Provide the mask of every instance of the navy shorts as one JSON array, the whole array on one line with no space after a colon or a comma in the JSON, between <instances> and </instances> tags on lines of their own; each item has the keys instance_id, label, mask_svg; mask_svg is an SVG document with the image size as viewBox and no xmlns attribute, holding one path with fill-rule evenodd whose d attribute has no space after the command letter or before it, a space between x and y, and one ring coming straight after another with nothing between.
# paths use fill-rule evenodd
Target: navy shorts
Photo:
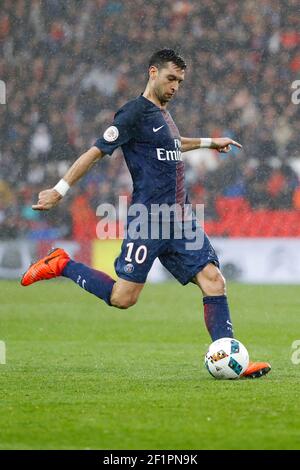
<instances>
[{"instance_id":1,"label":"navy shorts","mask_svg":"<svg viewBox=\"0 0 300 470\"><path fill-rule=\"evenodd\" d=\"M155 259L158 257L163 266L184 286L191 281L197 273L201 271L208 263L212 263L219 267L219 261L216 253L207 236L194 218L191 224L194 239L189 231L187 236L184 229L178 231L176 237L174 229L170 231L170 236L167 238L161 236L162 223L160 223L160 232L157 240L153 236L141 237L136 238L136 231L127 234L123 241L120 254L115 261L115 270L118 277L136 283L144 283Z\"/></svg>"}]
</instances>

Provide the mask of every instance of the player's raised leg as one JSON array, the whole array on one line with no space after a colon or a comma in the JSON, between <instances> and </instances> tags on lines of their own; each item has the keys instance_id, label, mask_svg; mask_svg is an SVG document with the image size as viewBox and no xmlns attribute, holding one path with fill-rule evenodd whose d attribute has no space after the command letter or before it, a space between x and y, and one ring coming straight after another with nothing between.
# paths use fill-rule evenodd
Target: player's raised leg
<instances>
[{"instance_id":1,"label":"player's raised leg","mask_svg":"<svg viewBox=\"0 0 300 470\"><path fill-rule=\"evenodd\" d=\"M144 285L124 280L120 278L116 281L105 273L91 268L83 264L70 259L69 255L62 248L57 248L48 252L48 255L30 266L22 278L21 283L24 287L39 281L61 276L66 277L74 281L79 286L103 300L109 305L124 309L129 307L135 304Z\"/></svg>"}]
</instances>

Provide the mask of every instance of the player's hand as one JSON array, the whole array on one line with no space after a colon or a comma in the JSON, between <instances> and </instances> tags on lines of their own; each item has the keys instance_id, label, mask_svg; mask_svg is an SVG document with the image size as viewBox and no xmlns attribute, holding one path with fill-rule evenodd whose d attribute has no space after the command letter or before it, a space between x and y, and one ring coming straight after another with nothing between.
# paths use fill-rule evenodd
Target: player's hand
<instances>
[{"instance_id":1,"label":"player's hand","mask_svg":"<svg viewBox=\"0 0 300 470\"><path fill-rule=\"evenodd\" d=\"M62 198L62 196L54 189L48 189L39 193L38 202L37 204L33 205L32 204L32 209L35 210L41 210L41 211L50 209L57 205L58 203Z\"/></svg>"},{"instance_id":2,"label":"player's hand","mask_svg":"<svg viewBox=\"0 0 300 470\"><path fill-rule=\"evenodd\" d=\"M228 153L231 149L231 145L235 146L240 149L242 148L242 145L239 143L229 138L225 137L226 138L216 138L212 139L212 147L221 153Z\"/></svg>"}]
</instances>

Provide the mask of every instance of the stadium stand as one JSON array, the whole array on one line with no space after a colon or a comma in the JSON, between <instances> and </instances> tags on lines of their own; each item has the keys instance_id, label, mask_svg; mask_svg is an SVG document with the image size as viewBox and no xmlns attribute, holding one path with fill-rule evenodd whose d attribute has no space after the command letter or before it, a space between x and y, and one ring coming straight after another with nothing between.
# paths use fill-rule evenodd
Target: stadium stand
<instances>
[{"instance_id":1,"label":"stadium stand","mask_svg":"<svg viewBox=\"0 0 300 470\"><path fill-rule=\"evenodd\" d=\"M153 51L166 46L179 48L189 64L185 83L170 108L183 136L229 136L243 143L243 151L223 156L209 150L186 154L186 178L193 203L206 203L206 229L209 235L239 237L300 236L299 140L300 126L300 107L291 102L291 84L300 74L300 32L297 0L251 0L244 2L221 0L180 0L120 2L103 0L62 2L58 0L17 0L13 2L2 0L1 5L0 28L0 78L7 84L7 106L0 105L0 237L4 239L22 237L34 239L95 237L95 214L97 205L103 202L115 203L117 196L130 194L131 182L119 151L113 158L106 157L79 185L53 213L34 213L30 208L40 190L55 184L74 159L94 142L103 131L118 107L143 91L147 75L147 60ZM86 216L78 220L77 211Z\"/></svg>"}]
</instances>

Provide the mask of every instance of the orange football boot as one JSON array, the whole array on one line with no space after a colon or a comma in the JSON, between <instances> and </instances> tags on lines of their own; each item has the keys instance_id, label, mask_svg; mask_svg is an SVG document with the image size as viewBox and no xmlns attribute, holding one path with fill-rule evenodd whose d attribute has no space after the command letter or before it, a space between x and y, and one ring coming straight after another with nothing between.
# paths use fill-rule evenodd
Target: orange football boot
<instances>
[{"instance_id":1,"label":"orange football boot","mask_svg":"<svg viewBox=\"0 0 300 470\"><path fill-rule=\"evenodd\" d=\"M267 374L271 370L271 366L269 363L265 362L249 362L248 368L246 370L242 375L242 377L251 378L259 378Z\"/></svg>"},{"instance_id":2,"label":"orange football boot","mask_svg":"<svg viewBox=\"0 0 300 470\"><path fill-rule=\"evenodd\" d=\"M49 252L47 256L32 264L29 268L24 274L21 280L21 285L26 286L30 285L38 281L43 280L50 279L55 277L60 276L63 270L66 265L70 260L69 256L63 249L59 248L54 248Z\"/></svg>"}]
</instances>

